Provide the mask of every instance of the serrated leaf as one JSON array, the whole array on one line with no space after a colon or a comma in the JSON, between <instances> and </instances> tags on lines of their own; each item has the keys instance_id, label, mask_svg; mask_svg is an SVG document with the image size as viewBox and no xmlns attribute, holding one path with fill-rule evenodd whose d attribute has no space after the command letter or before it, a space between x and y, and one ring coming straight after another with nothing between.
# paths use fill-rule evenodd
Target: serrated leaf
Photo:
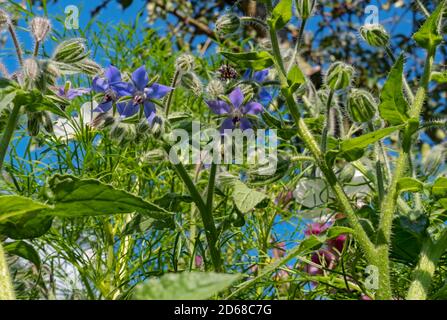
<instances>
[{"instance_id":1,"label":"serrated leaf","mask_svg":"<svg viewBox=\"0 0 447 320\"><path fill-rule=\"evenodd\" d=\"M427 19L420 29L413 35L413 38L419 46L428 50L432 50L442 42L443 38L441 31L441 24L446 2L447 1L443 0L439 4L435 10Z\"/></svg>"},{"instance_id":2,"label":"serrated leaf","mask_svg":"<svg viewBox=\"0 0 447 320\"><path fill-rule=\"evenodd\" d=\"M238 209L243 213L247 213L253 209L268 196L263 193L249 188L243 183L239 181L235 183L233 194L233 200Z\"/></svg>"},{"instance_id":3,"label":"serrated leaf","mask_svg":"<svg viewBox=\"0 0 447 320\"><path fill-rule=\"evenodd\" d=\"M381 102L379 106L379 111L381 118L393 125L398 125L404 123L409 119L408 113L408 104L403 94L403 72L404 58L402 54L397 60L390 72L388 77L382 89L380 97Z\"/></svg>"},{"instance_id":4,"label":"serrated leaf","mask_svg":"<svg viewBox=\"0 0 447 320\"><path fill-rule=\"evenodd\" d=\"M397 186L398 192L413 192L413 193L422 191L424 184L420 181L416 179L407 177L406 178L402 178L398 181Z\"/></svg>"},{"instance_id":5,"label":"serrated leaf","mask_svg":"<svg viewBox=\"0 0 447 320\"><path fill-rule=\"evenodd\" d=\"M135 289L134 298L138 300L203 300L208 299L231 286L236 281L240 278L238 274L224 274L208 272L209 273L197 272L184 272L182 273L172 273L166 274L156 279L151 279L139 285Z\"/></svg>"},{"instance_id":6,"label":"serrated leaf","mask_svg":"<svg viewBox=\"0 0 447 320\"><path fill-rule=\"evenodd\" d=\"M342 141L340 145L340 152L339 156L349 161L354 161L359 159L363 155L365 148L374 143L388 136L392 133L400 129L403 126L395 126L382 129L354 138L347 140Z\"/></svg>"},{"instance_id":7,"label":"serrated leaf","mask_svg":"<svg viewBox=\"0 0 447 320\"><path fill-rule=\"evenodd\" d=\"M262 51L260 52L248 52L240 53L222 52L222 55L229 60L237 64L239 67L252 69L256 71L262 70L271 67L274 63L273 57L266 51Z\"/></svg>"},{"instance_id":8,"label":"serrated leaf","mask_svg":"<svg viewBox=\"0 0 447 320\"><path fill-rule=\"evenodd\" d=\"M270 21L271 25L277 30L281 29L287 25L287 24L291 19L293 14L292 5L292 0L280 0L280 1L273 10L272 15Z\"/></svg>"},{"instance_id":9,"label":"serrated leaf","mask_svg":"<svg viewBox=\"0 0 447 320\"><path fill-rule=\"evenodd\" d=\"M93 179L82 179L69 175L54 175L48 182L48 195L54 206L52 214L56 216L69 217L92 216L114 214L120 214L138 212L154 219L166 219L172 216L172 214L160 207L126 191L117 189L112 186Z\"/></svg>"},{"instance_id":10,"label":"serrated leaf","mask_svg":"<svg viewBox=\"0 0 447 320\"><path fill-rule=\"evenodd\" d=\"M7 253L18 256L31 262L39 269L41 265L41 261L39 255L36 251L31 245L26 242L22 241L16 241L14 242L8 243L4 245L4 248Z\"/></svg>"}]
</instances>

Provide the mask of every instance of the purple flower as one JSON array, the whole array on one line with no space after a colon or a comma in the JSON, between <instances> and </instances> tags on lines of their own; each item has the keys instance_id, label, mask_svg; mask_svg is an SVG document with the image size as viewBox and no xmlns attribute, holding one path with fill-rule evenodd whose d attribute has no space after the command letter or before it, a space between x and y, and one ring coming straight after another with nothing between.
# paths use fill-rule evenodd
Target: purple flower
<instances>
[{"instance_id":1,"label":"purple flower","mask_svg":"<svg viewBox=\"0 0 447 320\"><path fill-rule=\"evenodd\" d=\"M334 248L336 249L338 253L341 253L343 251L344 245L347 239L347 235L343 234L335 238L328 241L328 243L329 247Z\"/></svg>"},{"instance_id":2,"label":"purple flower","mask_svg":"<svg viewBox=\"0 0 447 320\"><path fill-rule=\"evenodd\" d=\"M251 77L252 70L248 69L244 75L244 79L246 80L253 81L257 83L261 86L260 89L258 96L259 94L259 100L262 104L266 105L270 104L273 99L272 95L270 94L268 90L263 87L263 85L270 72L270 69L265 69L260 71L254 72L254 73Z\"/></svg>"},{"instance_id":3,"label":"purple flower","mask_svg":"<svg viewBox=\"0 0 447 320\"><path fill-rule=\"evenodd\" d=\"M125 96L130 95L130 85L122 81L120 72L117 68L113 66L109 66L105 71L105 78L95 77L93 80L92 87L94 91L100 93L104 93L104 97L103 100L94 111L104 113L109 111L112 107L114 102L115 102L121 97Z\"/></svg>"},{"instance_id":4,"label":"purple flower","mask_svg":"<svg viewBox=\"0 0 447 320\"><path fill-rule=\"evenodd\" d=\"M233 129L238 126L239 126L242 131L246 130L252 127L247 115L256 115L263 111L263 107L260 103L254 102L250 102L244 105L244 96L240 88L237 88L233 91L232 91L228 97L231 104L221 100L207 101L208 106L215 114L220 115L226 115L227 117L223 122L221 126L221 131L223 134L225 130L229 130Z\"/></svg>"},{"instance_id":5,"label":"purple flower","mask_svg":"<svg viewBox=\"0 0 447 320\"><path fill-rule=\"evenodd\" d=\"M79 96L81 96L90 92L92 90L88 88L82 88L72 89L70 83L67 83L65 86L57 87L57 95L64 98L68 100L72 100Z\"/></svg>"},{"instance_id":6,"label":"purple flower","mask_svg":"<svg viewBox=\"0 0 447 320\"><path fill-rule=\"evenodd\" d=\"M149 77L144 65L133 72L132 77L132 82L129 89L132 98L129 102L118 103L117 108L121 116L126 117L130 117L134 115L143 107L144 113L149 123L152 123L156 114L155 104L151 100L157 99L161 99L167 95L174 88L155 83L148 87L149 82Z\"/></svg>"},{"instance_id":7,"label":"purple flower","mask_svg":"<svg viewBox=\"0 0 447 320\"><path fill-rule=\"evenodd\" d=\"M318 235L326 231L330 226L329 224L316 222L308 225L305 231L305 235L307 236L314 235Z\"/></svg>"}]
</instances>

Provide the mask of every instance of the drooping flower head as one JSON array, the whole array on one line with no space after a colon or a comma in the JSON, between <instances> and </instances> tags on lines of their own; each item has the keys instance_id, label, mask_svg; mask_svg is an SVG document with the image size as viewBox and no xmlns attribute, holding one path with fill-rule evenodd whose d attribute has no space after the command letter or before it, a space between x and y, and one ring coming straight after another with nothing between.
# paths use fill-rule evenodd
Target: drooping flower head
<instances>
[{"instance_id":1,"label":"drooping flower head","mask_svg":"<svg viewBox=\"0 0 447 320\"><path fill-rule=\"evenodd\" d=\"M132 72L132 82L129 87L129 95L133 98L129 101L120 103L117 106L119 114L123 117L130 117L136 114L142 106L145 116L151 125L156 115L156 110L154 102L151 100L156 100L164 98L174 88L156 83L151 84L148 88L149 82L149 76L144 66L143 66Z\"/></svg>"},{"instance_id":2,"label":"drooping flower head","mask_svg":"<svg viewBox=\"0 0 447 320\"><path fill-rule=\"evenodd\" d=\"M114 102L115 102L121 97L125 96L130 95L130 88L129 84L122 81L121 74L117 68L113 66L109 66L105 71L105 77L95 77L93 80L92 87L94 91L100 93L104 93L104 97L102 101L98 106L95 111L104 113L109 111L112 107Z\"/></svg>"},{"instance_id":3,"label":"drooping flower head","mask_svg":"<svg viewBox=\"0 0 447 320\"><path fill-rule=\"evenodd\" d=\"M249 115L256 115L262 112L263 107L260 103L252 101L247 103L244 102L244 94L240 88L237 88L229 94L228 101L219 100L211 101L206 101L209 107L216 115L224 115L226 117L221 126L221 131L223 134L225 130L230 130L239 127L243 131L251 128L252 124L248 118Z\"/></svg>"}]
</instances>

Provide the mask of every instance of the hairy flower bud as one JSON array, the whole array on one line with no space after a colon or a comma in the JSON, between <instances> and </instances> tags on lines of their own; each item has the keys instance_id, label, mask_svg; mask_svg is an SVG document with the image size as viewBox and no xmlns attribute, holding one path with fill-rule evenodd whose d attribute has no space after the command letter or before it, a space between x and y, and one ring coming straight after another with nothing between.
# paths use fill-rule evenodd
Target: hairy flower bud
<instances>
[{"instance_id":1,"label":"hairy flower bud","mask_svg":"<svg viewBox=\"0 0 447 320\"><path fill-rule=\"evenodd\" d=\"M162 118L158 116L156 116L153 121L152 123L151 130L152 135L157 138L161 136L163 134L164 130L164 122Z\"/></svg>"},{"instance_id":2,"label":"hairy flower bud","mask_svg":"<svg viewBox=\"0 0 447 320\"><path fill-rule=\"evenodd\" d=\"M348 183L351 182L355 174L355 170L354 166L350 165L345 165L339 174L339 180L344 183Z\"/></svg>"},{"instance_id":3,"label":"hairy flower bud","mask_svg":"<svg viewBox=\"0 0 447 320\"><path fill-rule=\"evenodd\" d=\"M85 39L79 38L67 40L59 44L56 48L53 55L53 60L67 64L75 63L85 59L88 57L89 53L87 52L87 48L85 43Z\"/></svg>"},{"instance_id":4,"label":"hairy flower bud","mask_svg":"<svg viewBox=\"0 0 447 320\"><path fill-rule=\"evenodd\" d=\"M229 35L233 34L238 31L241 25L241 23L240 19L236 14L232 13L227 13L218 18L216 22L216 31L218 34L225 35Z\"/></svg>"},{"instance_id":5,"label":"hairy flower bud","mask_svg":"<svg viewBox=\"0 0 447 320\"><path fill-rule=\"evenodd\" d=\"M313 13L314 9L316 5L316 0L296 0L296 7L299 15L301 19L307 19L311 17Z\"/></svg>"},{"instance_id":6,"label":"hairy flower bud","mask_svg":"<svg viewBox=\"0 0 447 320\"><path fill-rule=\"evenodd\" d=\"M43 112L42 117L42 121L43 119L42 125L46 132L50 134L51 134L54 132L53 121L51 118L50 113L48 112Z\"/></svg>"},{"instance_id":7,"label":"hairy flower bud","mask_svg":"<svg viewBox=\"0 0 447 320\"><path fill-rule=\"evenodd\" d=\"M34 59L26 59L23 64L23 74L25 78L26 79L30 79L28 80L34 81L39 77L39 73L40 73L38 64L36 60Z\"/></svg>"},{"instance_id":8,"label":"hairy flower bud","mask_svg":"<svg viewBox=\"0 0 447 320\"><path fill-rule=\"evenodd\" d=\"M31 112L33 113L28 113L27 118L28 118L27 123L27 130L29 134L31 137L35 137L39 134L40 130L40 126L43 121L43 116L41 112Z\"/></svg>"},{"instance_id":9,"label":"hairy flower bud","mask_svg":"<svg viewBox=\"0 0 447 320\"><path fill-rule=\"evenodd\" d=\"M330 66L325 79L325 83L330 89L335 90L339 90L347 88L351 83L354 72L354 68L351 66L342 62L335 62Z\"/></svg>"},{"instance_id":10,"label":"hairy flower bud","mask_svg":"<svg viewBox=\"0 0 447 320\"><path fill-rule=\"evenodd\" d=\"M193 72L189 72L184 74L181 78L181 83L183 87L190 90L196 95L201 95L203 91L203 85L201 81L198 76L194 73Z\"/></svg>"},{"instance_id":11,"label":"hairy flower bud","mask_svg":"<svg viewBox=\"0 0 447 320\"><path fill-rule=\"evenodd\" d=\"M214 79L212 80L211 80L206 88L206 93L211 96L211 97L216 98L225 93L225 87L223 83L220 80Z\"/></svg>"},{"instance_id":12,"label":"hairy flower bud","mask_svg":"<svg viewBox=\"0 0 447 320\"><path fill-rule=\"evenodd\" d=\"M190 54L181 54L176 60L176 70L182 73L187 73L193 71L193 70L195 66L195 57Z\"/></svg>"},{"instance_id":13,"label":"hairy flower bud","mask_svg":"<svg viewBox=\"0 0 447 320\"><path fill-rule=\"evenodd\" d=\"M0 10L0 31L6 28L7 28L8 24L10 23L10 19L9 14L5 11L1 9Z\"/></svg>"},{"instance_id":14,"label":"hairy flower bud","mask_svg":"<svg viewBox=\"0 0 447 320\"><path fill-rule=\"evenodd\" d=\"M75 62L75 66L81 70L85 74L93 76L101 74L103 71L102 67L94 61L90 59L83 59L83 60L76 63Z\"/></svg>"},{"instance_id":15,"label":"hairy flower bud","mask_svg":"<svg viewBox=\"0 0 447 320\"><path fill-rule=\"evenodd\" d=\"M42 17L36 17L31 20L30 25L31 32L34 38L37 42L42 42L50 31L51 27L50 20L46 18Z\"/></svg>"},{"instance_id":16,"label":"hairy flower bud","mask_svg":"<svg viewBox=\"0 0 447 320\"><path fill-rule=\"evenodd\" d=\"M387 32L383 26L379 24L369 24L362 26L360 29L360 34L363 40L371 46L376 47L385 47L388 45L390 38L389 34Z\"/></svg>"},{"instance_id":17,"label":"hairy flower bud","mask_svg":"<svg viewBox=\"0 0 447 320\"><path fill-rule=\"evenodd\" d=\"M243 84L239 86L244 96L244 103L246 103L254 99L255 94L254 90L252 86L248 84Z\"/></svg>"},{"instance_id":18,"label":"hairy flower bud","mask_svg":"<svg viewBox=\"0 0 447 320\"><path fill-rule=\"evenodd\" d=\"M365 90L359 89L353 89L350 93L348 99L348 110L352 121L359 123L365 123L373 119L376 113L377 107L377 102L371 94Z\"/></svg>"}]
</instances>

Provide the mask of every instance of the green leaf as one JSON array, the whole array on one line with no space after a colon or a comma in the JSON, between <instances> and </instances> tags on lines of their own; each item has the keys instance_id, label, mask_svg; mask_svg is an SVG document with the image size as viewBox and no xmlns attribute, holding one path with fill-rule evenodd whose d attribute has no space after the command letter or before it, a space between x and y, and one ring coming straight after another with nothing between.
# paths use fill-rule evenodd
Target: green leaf
<instances>
[{"instance_id":1,"label":"green leaf","mask_svg":"<svg viewBox=\"0 0 447 320\"><path fill-rule=\"evenodd\" d=\"M328 239L332 239L338 237L339 235L346 234L353 234L354 232L354 230L348 227L336 226L334 226L327 231L327 235Z\"/></svg>"},{"instance_id":2,"label":"green leaf","mask_svg":"<svg viewBox=\"0 0 447 320\"><path fill-rule=\"evenodd\" d=\"M44 111L48 111L56 115L64 117L66 116L64 112L49 98L45 96L38 90L34 89L35 90L28 91L18 90L14 99L14 103L25 107L26 111L31 112Z\"/></svg>"},{"instance_id":3,"label":"green leaf","mask_svg":"<svg viewBox=\"0 0 447 320\"><path fill-rule=\"evenodd\" d=\"M299 67L296 65L292 67L292 68L288 74L287 79L288 77L288 82L289 88L292 93L296 91L299 87L302 84L306 81L304 76L302 72Z\"/></svg>"},{"instance_id":4,"label":"green leaf","mask_svg":"<svg viewBox=\"0 0 447 320\"><path fill-rule=\"evenodd\" d=\"M22 241L16 241L14 242L8 243L4 245L4 247L5 251L12 255L15 255L25 259L31 262L39 269L41 265L41 261L39 255L36 251L31 245L26 242Z\"/></svg>"},{"instance_id":5,"label":"green leaf","mask_svg":"<svg viewBox=\"0 0 447 320\"><path fill-rule=\"evenodd\" d=\"M168 219L172 214L160 207L141 198L123 190L116 189L112 186L93 179L82 179L69 175L55 175L48 181L48 195L50 200L54 205L53 215L65 217L73 217L92 216L114 214L120 214L138 212L154 219Z\"/></svg>"},{"instance_id":6,"label":"green leaf","mask_svg":"<svg viewBox=\"0 0 447 320\"><path fill-rule=\"evenodd\" d=\"M245 68L249 68L257 71L265 69L271 67L274 63L273 57L266 51L259 52L250 52L240 53L222 52L222 55L229 60L235 63L240 67Z\"/></svg>"},{"instance_id":7,"label":"green leaf","mask_svg":"<svg viewBox=\"0 0 447 320\"><path fill-rule=\"evenodd\" d=\"M0 78L0 112L5 108L9 106L9 104L13 102L15 98L17 89L16 84L10 80L4 78Z\"/></svg>"},{"instance_id":8,"label":"green leaf","mask_svg":"<svg viewBox=\"0 0 447 320\"><path fill-rule=\"evenodd\" d=\"M293 14L292 5L292 0L281 0L276 6L273 11L270 20L271 25L277 30L281 29L287 25L287 24L291 19Z\"/></svg>"},{"instance_id":9,"label":"green leaf","mask_svg":"<svg viewBox=\"0 0 447 320\"><path fill-rule=\"evenodd\" d=\"M386 137L392 133L400 129L403 126L395 126L382 129L351 139L342 141L340 145L340 152L338 156L342 157L349 161L354 161L359 159L363 154L365 149L370 145Z\"/></svg>"},{"instance_id":10,"label":"green leaf","mask_svg":"<svg viewBox=\"0 0 447 320\"><path fill-rule=\"evenodd\" d=\"M233 194L233 199L235 204L239 210L243 213L247 213L253 209L266 198L265 194L249 188L242 182L239 181L235 183Z\"/></svg>"},{"instance_id":11,"label":"green leaf","mask_svg":"<svg viewBox=\"0 0 447 320\"><path fill-rule=\"evenodd\" d=\"M446 198L447 196L447 178L445 177L441 177L437 179L433 185L432 190L432 194L437 198Z\"/></svg>"},{"instance_id":12,"label":"green leaf","mask_svg":"<svg viewBox=\"0 0 447 320\"><path fill-rule=\"evenodd\" d=\"M447 71L443 71L445 72L432 72L431 76L431 80L436 82L440 84L444 84L447 83Z\"/></svg>"},{"instance_id":13,"label":"green leaf","mask_svg":"<svg viewBox=\"0 0 447 320\"><path fill-rule=\"evenodd\" d=\"M172 273L166 274L156 279L151 279L139 285L135 289L134 298L138 300L203 300L208 299L231 286L234 282L238 280L240 276L236 274L226 274L207 272L209 273L197 272L185 272L181 273Z\"/></svg>"},{"instance_id":14,"label":"green leaf","mask_svg":"<svg viewBox=\"0 0 447 320\"><path fill-rule=\"evenodd\" d=\"M46 214L51 208L50 206L34 201L31 199L15 195L11 196L0 196L0 234L5 235L13 239L26 239L38 237L46 233L52 225L52 218Z\"/></svg>"},{"instance_id":15,"label":"green leaf","mask_svg":"<svg viewBox=\"0 0 447 320\"><path fill-rule=\"evenodd\" d=\"M416 179L407 177L406 178L402 178L398 181L397 186L398 192L413 192L413 193L422 191L424 184L420 181Z\"/></svg>"},{"instance_id":16,"label":"green leaf","mask_svg":"<svg viewBox=\"0 0 447 320\"><path fill-rule=\"evenodd\" d=\"M381 118L393 125L398 125L404 123L409 119L408 113L408 104L403 94L403 72L404 58L402 54L398 59L390 72L387 80L385 83L380 96L381 102L379 106L379 111Z\"/></svg>"},{"instance_id":17,"label":"green leaf","mask_svg":"<svg viewBox=\"0 0 447 320\"><path fill-rule=\"evenodd\" d=\"M428 50L432 50L442 42L443 38L441 32L441 28L442 20L446 2L447 1L443 0L439 4L435 10L425 22L422 26L413 36L413 38L419 46Z\"/></svg>"}]
</instances>

